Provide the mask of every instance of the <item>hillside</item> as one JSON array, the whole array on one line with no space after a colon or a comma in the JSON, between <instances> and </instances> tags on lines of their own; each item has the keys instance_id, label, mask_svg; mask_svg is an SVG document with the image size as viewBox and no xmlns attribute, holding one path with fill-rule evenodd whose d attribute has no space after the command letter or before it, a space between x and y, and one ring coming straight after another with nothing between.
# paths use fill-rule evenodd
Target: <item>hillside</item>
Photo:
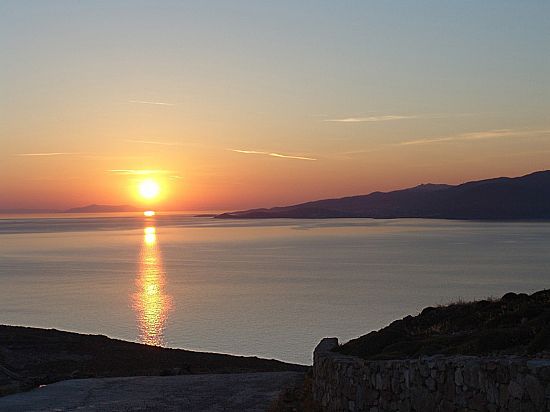
<instances>
[{"instance_id":1,"label":"hillside","mask_svg":"<svg viewBox=\"0 0 550 412\"><path fill-rule=\"evenodd\" d=\"M163 348L113 339L100 335L86 335L49 329L45 329L0 325L0 395L27 389L40 385L73 378L135 376L222 373L297 371L302 372L306 367L273 360L230 355Z\"/></svg>"},{"instance_id":2,"label":"hillside","mask_svg":"<svg viewBox=\"0 0 550 412\"><path fill-rule=\"evenodd\" d=\"M466 183L454 186L450 185L428 184L391 192L375 192L371 194L315 201L289 206L224 213L216 217L225 219L238 218L433 218L456 219L550 219L550 171L540 171L525 176L513 178L503 177Z\"/></svg>"},{"instance_id":3,"label":"hillside","mask_svg":"<svg viewBox=\"0 0 550 412\"><path fill-rule=\"evenodd\" d=\"M446 306L425 308L418 316L408 316L392 323L386 327L350 341L339 348L340 352L369 359L396 359L413 358L423 355L446 354L481 355L497 355L502 354L529 355L550 351L550 290L543 290L531 295L510 293L497 300L484 300L467 303L457 303Z\"/></svg>"}]
</instances>

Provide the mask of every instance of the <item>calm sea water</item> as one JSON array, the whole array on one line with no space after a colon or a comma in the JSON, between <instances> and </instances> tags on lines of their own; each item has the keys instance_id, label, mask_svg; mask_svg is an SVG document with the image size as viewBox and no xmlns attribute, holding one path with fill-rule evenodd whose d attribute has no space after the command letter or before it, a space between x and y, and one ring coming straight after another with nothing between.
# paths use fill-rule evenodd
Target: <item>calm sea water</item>
<instances>
[{"instance_id":1,"label":"calm sea water","mask_svg":"<svg viewBox=\"0 0 550 412\"><path fill-rule=\"evenodd\" d=\"M422 220L372 220L368 219L231 221L175 215L159 216L153 219L134 216L72 216L0 219L0 323L43 327L106 335L123 339L180 348L258 356L310 364L312 350L321 337L334 336L346 340L384 326L393 320L416 313L424 307L462 298L470 299L501 295L508 291L530 292L550 286L550 223L501 223Z\"/></svg>"}]
</instances>

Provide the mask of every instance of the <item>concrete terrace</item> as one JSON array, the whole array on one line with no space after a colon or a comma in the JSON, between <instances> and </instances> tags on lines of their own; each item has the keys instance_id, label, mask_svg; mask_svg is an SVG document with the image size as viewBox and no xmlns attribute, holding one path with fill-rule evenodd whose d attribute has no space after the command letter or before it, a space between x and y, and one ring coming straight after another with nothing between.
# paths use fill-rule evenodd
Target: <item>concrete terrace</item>
<instances>
[{"instance_id":1,"label":"concrete terrace","mask_svg":"<svg viewBox=\"0 0 550 412\"><path fill-rule=\"evenodd\" d=\"M100 378L67 380L38 388L31 391L7 396L0 398L0 411L7 412L80 411L122 412L127 411L187 411L191 412L242 411L266 411L283 388L294 385L304 378L304 374L299 372L263 372L257 373L184 375L162 377L158 376L114 378Z\"/></svg>"}]
</instances>

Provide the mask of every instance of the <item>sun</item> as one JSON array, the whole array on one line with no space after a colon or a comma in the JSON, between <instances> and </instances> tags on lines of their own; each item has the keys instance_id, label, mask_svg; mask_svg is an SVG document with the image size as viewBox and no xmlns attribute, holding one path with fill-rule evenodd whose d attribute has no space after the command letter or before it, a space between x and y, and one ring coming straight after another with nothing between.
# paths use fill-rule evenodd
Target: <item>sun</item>
<instances>
[{"instance_id":1,"label":"sun","mask_svg":"<svg viewBox=\"0 0 550 412\"><path fill-rule=\"evenodd\" d=\"M139 195L145 199L150 200L154 199L159 195L160 191L160 187L158 183L151 179L149 179L144 181L139 184Z\"/></svg>"}]
</instances>

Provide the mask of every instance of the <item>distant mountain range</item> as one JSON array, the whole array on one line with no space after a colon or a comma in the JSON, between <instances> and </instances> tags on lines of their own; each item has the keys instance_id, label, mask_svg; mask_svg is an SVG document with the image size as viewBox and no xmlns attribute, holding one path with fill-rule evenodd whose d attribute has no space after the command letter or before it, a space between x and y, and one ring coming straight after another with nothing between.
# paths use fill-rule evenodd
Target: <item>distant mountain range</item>
<instances>
[{"instance_id":1,"label":"distant mountain range","mask_svg":"<svg viewBox=\"0 0 550 412\"><path fill-rule=\"evenodd\" d=\"M141 209L128 205L104 205L93 204L85 206L67 209L68 210L52 209L0 209L0 213L7 214L29 214L52 213L101 213L124 212L133 212L140 211Z\"/></svg>"},{"instance_id":2,"label":"distant mountain range","mask_svg":"<svg viewBox=\"0 0 550 412\"><path fill-rule=\"evenodd\" d=\"M470 182L458 185L424 184L411 188L389 192L375 192L370 194L333 199L319 200L290 206L232 212L222 214L215 217L225 219L238 218L243 219L258 218L429 218L452 219L550 219L550 170L533 173L525 176L513 178L504 177Z\"/></svg>"}]
</instances>

